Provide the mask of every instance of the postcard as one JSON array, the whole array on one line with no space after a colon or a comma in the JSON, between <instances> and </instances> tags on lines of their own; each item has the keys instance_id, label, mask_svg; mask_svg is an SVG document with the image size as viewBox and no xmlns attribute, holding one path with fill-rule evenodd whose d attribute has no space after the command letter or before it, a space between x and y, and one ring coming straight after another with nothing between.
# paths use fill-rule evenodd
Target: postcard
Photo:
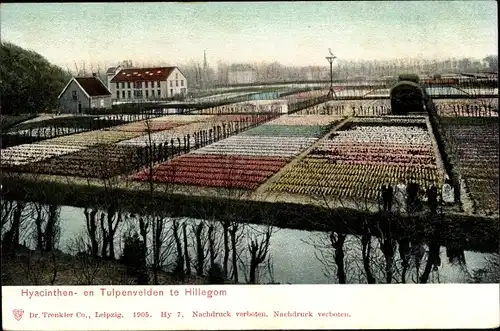
<instances>
[{"instance_id":1,"label":"postcard","mask_svg":"<svg viewBox=\"0 0 500 331\"><path fill-rule=\"evenodd\" d=\"M8 330L181 330L288 329L491 328L500 325L499 292L500 259L499 242L498 13L495 1L354 1L320 2L14 3L1 5L1 216L3 329Z\"/></svg>"}]
</instances>

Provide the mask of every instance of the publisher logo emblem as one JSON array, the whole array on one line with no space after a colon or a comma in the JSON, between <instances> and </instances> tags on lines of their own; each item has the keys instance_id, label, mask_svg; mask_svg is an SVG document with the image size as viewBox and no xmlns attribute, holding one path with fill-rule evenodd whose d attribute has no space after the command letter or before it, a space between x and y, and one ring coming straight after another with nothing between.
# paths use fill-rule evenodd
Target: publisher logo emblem
<instances>
[{"instance_id":1,"label":"publisher logo emblem","mask_svg":"<svg viewBox=\"0 0 500 331\"><path fill-rule=\"evenodd\" d=\"M17 321L20 321L22 318L24 314L24 310L20 309L15 309L12 311L14 316Z\"/></svg>"}]
</instances>

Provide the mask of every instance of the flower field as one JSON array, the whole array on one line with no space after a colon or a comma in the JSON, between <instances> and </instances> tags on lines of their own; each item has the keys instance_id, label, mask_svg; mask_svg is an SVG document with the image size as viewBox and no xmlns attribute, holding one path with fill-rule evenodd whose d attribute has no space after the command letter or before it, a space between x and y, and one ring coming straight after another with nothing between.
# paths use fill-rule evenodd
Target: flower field
<instances>
[{"instance_id":1,"label":"flower field","mask_svg":"<svg viewBox=\"0 0 500 331\"><path fill-rule=\"evenodd\" d=\"M305 108L299 111L296 115L325 115L348 116L355 114L358 116L377 116L387 114L390 112L390 100L369 100L363 101L331 100L314 106Z\"/></svg>"},{"instance_id":2,"label":"flower field","mask_svg":"<svg viewBox=\"0 0 500 331\"><path fill-rule=\"evenodd\" d=\"M225 155L265 156L280 157L293 157L299 154L305 149L312 145L318 138L298 137L287 137L265 136L245 136L241 134L239 135L230 137L212 144L196 150L191 153L196 154Z\"/></svg>"},{"instance_id":3,"label":"flower field","mask_svg":"<svg viewBox=\"0 0 500 331\"><path fill-rule=\"evenodd\" d=\"M478 98L476 99L441 99L433 100L436 107L437 114L442 117L498 117L498 99L484 98Z\"/></svg>"},{"instance_id":4,"label":"flower field","mask_svg":"<svg viewBox=\"0 0 500 331\"><path fill-rule=\"evenodd\" d=\"M288 158L265 156L239 156L191 154L187 154L170 161L160 164L153 169L153 180L157 182L210 187L248 189L255 189L275 173L288 162ZM139 181L145 181L149 179L149 174L147 169L133 176L133 179Z\"/></svg>"},{"instance_id":5,"label":"flower field","mask_svg":"<svg viewBox=\"0 0 500 331\"><path fill-rule=\"evenodd\" d=\"M130 139L139 136L143 134L142 132L114 131L102 130L96 130L98 131L93 131L74 134L69 136L58 137L38 142L35 144L48 145L65 145L86 147L100 144L112 144L116 143L120 141Z\"/></svg>"},{"instance_id":6,"label":"flower field","mask_svg":"<svg viewBox=\"0 0 500 331\"><path fill-rule=\"evenodd\" d=\"M441 119L444 131L453 154L453 158L457 161L458 170L464 179L468 193L474 205L476 212L498 212L498 207L499 171L498 167L499 161L499 130L498 123L496 118L476 118L458 117L456 118L446 117Z\"/></svg>"},{"instance_id":7,"label":"flower field","mask_svg":"<svg viewBox=\"0 0 500 331\"><path fill-rule=\"evenodd\" d=\"M322 136L327 132L329 128L320 126L308 125L262 125L257 127L256 127L242 133L241 134L242 136L269 137L301 137L318 138Z\"/></svg>"},{"instance_id":8,"label":"flower field","mask_svg":"<svg viewBox=\"0 0 500 331\"><path fill-rule=\"evenodd\" d=\"M201 122L208 121L214 117L214 115L194 115L188 114L190 115L170 115L154 118L149 121L153 122L160 121L160 122L164 121L188 124L186 123Z\"/></svg>"},{"instance_id":9,"label":"flower field","mask_svg":"<svg viewBox=\"0 0 500 331\"><path fill-rule=\"evenodd\" d=\"M298 137L319 138L328 132L333 126L341 121L341 117L335 116L299 115L283 115L273 120L244 132L239 135L244 136L269 137Z\"/></svg>"},{"instance_id":10,"label":"flower field","mask_svg":"<svg viewBox=\"0 0 500 331\"><path fill-rule=\"evenodd\" d=\"M87 131L87 130L83 128L65 127L59 127L55 128L49 127L39 127L32 129L26 129L15 131L10 131L5 134L11 135L32 136L34 137L47 138L66 135Z\"/></svg>"},{"instance_id":11,"label":"flower field","mask_svg":"<svg viewBox=\"0 0 500 331\"><path fill-rule=\"evenodd\" d=\"M149 140L151 137L151 143L158 144L168 142L172 139L177 140L177 139L184 140L189 134L190 138L190 145L194 147L196 143L195 134L201 131L212 131L212 140L214 140L216 133L222 134L222 131L226 130L226 134L231 134L238 130L242 130L251 125L257 124L270 118L269 116L235 115L222 115L218 116L202 115L184 115L184 117L192 117L199 121L187 122L179 117L176 121L183 124L165 131L155 132L150 135L143 135L119 142L118 145L126 145L145 146L149 144Z\"/></svg>"},{"instance_id":12,"label":"flower field","mask_svg":"<svg viewBox=\"0 0 500 331\"><path fill-rule=\"evenodd\" d=\"M129 146L101 145L58 156L27 165L23 170L32 173L38 173L52 175L59 175L80 177L87 178L109 178L129 172L139 167L137 156L137 149Z\"/></svg>"},{"instance_id":13,"label":"flower field","mask_svg":"<svg viewBox=\"0 0 500 331\"><path fill-rule=\"evenodd\" d=\"M340 197L362 198L373 200L378 196L381 185L387 181L394 185L399 181L413 179L425 188L433 182L440 183L444 179L440 178L431 138L424 125L417 123L412 127L404 120L398 126L394 118L391 123L352 123L333 133L312 150L308 155L271 185L268 190L273 191L312 195L330 195Z\"/></svg>"},{"instance_id":14,"label":"flower field","mask_svg":"<svg viewBox=\"0 0 500 331\"><path fill-rule=\"evenodd\" d=\"M339 116L325 115L298 115L295 114L291 115L284 115L277 118L263 125L300 125L323 126L328 126L339 122L343 119Z\"/></svg>"},{"instance_id":15,"label":"flower field","mask_svg":"<svg viewBox=\"0 0 500 331\"><path fill-rule=\"evenodd\" d=\"M149 145L149 140L151 137L151 144L158 144L163 143L166 141L170 143L171 139L177 140L177 138L182 139L189 134L191 135L191 144L194 144L194 138L193 134L201 130L208 130L217 125L221 125L221 122L207 121L205 122L196 122L174 127L173 129L153 133L149 136L148 134L137 137L119 142L118 145L124 145L145 146Z\"/></svg>"},{"instance_id":16,"label":"flower field","mask_svg":"<svg viewBox=\"0 0 500 331\"><path fill-rule=\"evenodd\" d=\"M136 122L117 126L106 129L108 131L134 132L138 132L143 134L149 132L156 132L161 131L168 130L173 128L185 124L181 122L176 123L168 121L142 121L140 122Z\"/></svg>"},{"instance_id":17,"label":"flower field","mask_svg":"<svg viewBox=\"0 0 500 331\"><path fill-rule=\"evenodd\" d=\"M67 154L81 150L83 147L60 145L51 145L25 144L7 148L2 150L1 161L1 166L10 168L11 167L21 166L26 164L35 162L61 155Z\"/></svg>"},{"instance_id":18,"label":"flower field","mask_svg":"<svg viewBox=\"0 0 500 331\"><path fill-rule=\"evenodd\" d=\"M210 114L214 115L219 114L242 114L265 113L271 112L276 113L281 113L284 105L284 101L280 100L252 100L248 101L230 104L229 105L217 106L194 111L194 114Z\"/></svg>"},{"instance_id":19,"label":"flower field","mask_svg":"<svg viewBox=\"0 0 500 331\"><path fill-rule=\"evenodd\" d=\"M327 95L329 91L328 89L319 89L321 90L306 91L293 94L283 97L283 99L290 101L288 102L293 102L295 101L308 99L315 98L325 95Z\"/></svg>"}]
</instances>

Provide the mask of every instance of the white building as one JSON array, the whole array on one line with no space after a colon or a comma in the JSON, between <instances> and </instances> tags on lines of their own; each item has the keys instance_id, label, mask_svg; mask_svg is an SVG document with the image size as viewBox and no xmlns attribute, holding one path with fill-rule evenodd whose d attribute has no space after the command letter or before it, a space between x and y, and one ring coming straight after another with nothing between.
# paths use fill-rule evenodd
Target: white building
<instances>
[{"instance_id":1,"label":"white building","mask_svg":"<svg viewBox=\"0 0 500 331\"><path fill-rule=\"evenodd\" d=\"M94 74L90 77L75 77L71 78L58 97L58 106L60 113L67 113L80 114L85 113L89 110L94 109L106 109L111 108L112 104L111 93L102 81Z\"/></svg>"},{"instance_id":2,"label":"white building","mask_svg":"<svg viewBox=\"0 0 500 331\"><path fill-rule=\"evenodd\" d=\"M107 70L106 75L107 80L106 81L108 89L110 89L111 83L111 79L123 68L120 66L116 66L118 67L112 67Z\"/></svg>"},{"instance_id":3,"label":"white building","mask_svg":"<svg viewBox=\"0 0 500 331\"><path fill-rule=\"evenodd\" d=\"M109 88L112 94L114 100L126 101L164 99L187 94L187 79L177 67L136 68L122 68L118 67L108 69L108 73Z\"/></svg>"}]
</instances>

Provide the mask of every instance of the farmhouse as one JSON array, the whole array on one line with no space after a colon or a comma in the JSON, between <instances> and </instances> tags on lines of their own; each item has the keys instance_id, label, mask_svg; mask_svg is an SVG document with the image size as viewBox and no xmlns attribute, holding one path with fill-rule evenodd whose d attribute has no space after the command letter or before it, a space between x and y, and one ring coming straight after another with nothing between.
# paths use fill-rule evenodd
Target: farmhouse
<instances>
[{"instance_id":1,"label":"farmhouse","mask_svg":"<svg viewBox=\"0 0 500 331\"><path fill-rule=\"evenodd\" d=\"M122 69L110 68L109 72L116 72L109 81L109 85L113 100L127 101L134 100L141 100L164 99L187 94L187 79L177 67L158 67L154 68L128 68Z\"/></svg>"},{"instance_id":2,"label":"farmhouse","mask_svg":"<svg viewBox=\"0 0 500 331\"><path fill-rule=\"evenodd\" d=\"M101 80L94 74L92 77L73 77L64 88L58 97L58 102L60 113L83 113L87 110L94 109L102 109L111 108L111 93Z\"/></svg>"}]
</instances>

